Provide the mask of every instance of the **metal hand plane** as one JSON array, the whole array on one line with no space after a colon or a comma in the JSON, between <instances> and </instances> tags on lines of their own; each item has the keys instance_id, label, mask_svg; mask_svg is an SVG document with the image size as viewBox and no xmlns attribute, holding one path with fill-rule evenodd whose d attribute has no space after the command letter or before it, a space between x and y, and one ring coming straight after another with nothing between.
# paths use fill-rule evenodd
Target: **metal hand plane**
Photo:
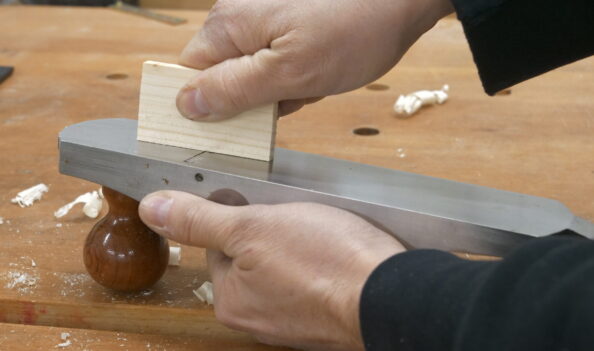
<instances>
[{"instance_id":1,"label":"metal hand plane","mask_svg":"<svg viewBox=\"0 0 594 351\"><path fill-rule=\"evenodd\" d=\"M67 127L59 134L60 172L107 186L138 200L153 191L167 189L184 191L205 197L220 189L230 189L240 193L251 204L274 204L290 202L315 202L341 208L359 215L414 248L431 248L491 255L502 255L529 238L542 237L562 232L594 239L594 224L576 216L558 201L357 163L279 148L275 150L274 161L267 162L142 142L136 140L137 121L127 119L103 119L84 122Z\"/></svg>"}]
</instances>

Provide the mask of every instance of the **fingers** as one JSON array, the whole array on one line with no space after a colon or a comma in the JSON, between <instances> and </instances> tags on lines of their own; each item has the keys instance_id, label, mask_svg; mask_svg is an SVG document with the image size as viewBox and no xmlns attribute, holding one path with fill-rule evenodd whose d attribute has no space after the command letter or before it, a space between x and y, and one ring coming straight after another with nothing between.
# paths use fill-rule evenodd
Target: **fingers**
<instances>
[{"instance_id":1,"label":"fingers","mask_svg":"<svg viewBox=\"0 0 594 351\"><path fill-rule=\"evenodd\" d=\"M298 87L287 83L279 72L284 64L278 54L269 49L263 49L253 55L228 59L201 72L187 83L178 94L176 104L181 114L187 118L202 121L214 121L226 119L244 111L275 102L298 94Z\"/></svg>"},{"instance_id":2,"label":"fingers","mask_svg":"<svg viewBox=\"0 0 594 351\"><path fill-rule=\"evenodd\" d=\"M235 45L226 31L216 30L212 30L214 26L209 26L208 22L191 40L186 46L180 55L179 62L182 65L202 70L206 69L229 58L239 57L243 55L239 48Z\"/></svg>"},{"instance_id":3,"label":"fingers","mask_svg":"<svg viewBox=\"0 0 594 351\"><path fill-rule=\"evenodd\" d=\"M204 25L185 47L180 56L179 63L182 65L203 70L228 59L254 54L261 49L267 48L275 35L282 33L283 29L275 25L276 21L259 21L260 18L272 16L278 4L266 4L266 6L257 6L253 0L219 0L210 11Z\"/></svg>"},{"instance_id":4,"label":"fingers","mask_svg":"<svg viewBox=\"0 0 594 351\"><path fill-rule=\"evenodd\" d=\"M139 214L144 223L156 232L170 239L184 244L224 251L231 239L236 228L241 225L243 216L243 208L220 205L190 194L174 191L161 191L146 196L141 202L139 208Z\"/></svg>"},{"instance_id":5,"label":"fingers","mask_svg":"<svg viewBox=\"0 0 594 351\"><path fill-rule=\"evenodd\" d=\"M295 100L289 100L281 101L279 104L278 113L279 117L285 116L301 109L305 104L304 100L302 99L297 99Z\"/></svg>"},{"instance_id":6,"label":"fingers","mask_svg":"<svg viewBox=\"0 0 594 351\"><path fill-rule=\"evenodd\" d=\"M274 21L262 21L262 19L273 15L281 5L277 3L271 3L258 8L252 0L220 0L211 11L203 28L188 44L183 51L180 58L180 64L203 70L182 89L177 98L177 107L181 114L187 118L202 121L214 121L228 118L247 110L281 100L281 95L286 99L291 96L290 84L284 84L284 80L278 79L279 61L280 54L273 50L273 44L278 38L282 38L288 29L276 15Z\"/></svg>"},{"instance_id":7,"label":"fingers","mask_svg":"<svg viewBox=\"0 0 594 351\"><path fill-rule=\"evenodd\" d=\"M323 99L323 97L317 97L313 98L299 99L281 101L279 104L279 116L284 116L290 114L299 110L305 105L314 103Z\"/></svg>"}]
</instances>

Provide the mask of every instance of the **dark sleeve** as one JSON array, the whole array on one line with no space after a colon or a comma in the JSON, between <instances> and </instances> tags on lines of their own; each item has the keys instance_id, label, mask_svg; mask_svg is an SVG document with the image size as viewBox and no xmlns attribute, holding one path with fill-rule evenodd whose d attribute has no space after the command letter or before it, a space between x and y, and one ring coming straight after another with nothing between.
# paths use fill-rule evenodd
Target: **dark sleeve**
<instances>
[{"instance_id":1,"label":"dark sleeve","mask_svg":"<svg viewBox=\"0 0 594 351\"><path fill-rule=\"evenodd\" d=\"M594 54L594 1L590 0L451 0L462 23L486 92L491 95L503 89L561 66Z\"/></svg>"},{"instance_id":2,"label":"dark sleeve","mask_svg":"<svg viewBox=\"0 0 594 351\"><path fill-rule=\"evenodd\" d=\"M367 351L391 350L442 351L490 351L547 351L551 350L594 351L594 240L563 238L534 239L500 261L467 261L445 252L433 250L414 250L394 256L383 263L372 273L364 287L360 303L360 318L362 335Z\"/></svg>"}]
</instances>

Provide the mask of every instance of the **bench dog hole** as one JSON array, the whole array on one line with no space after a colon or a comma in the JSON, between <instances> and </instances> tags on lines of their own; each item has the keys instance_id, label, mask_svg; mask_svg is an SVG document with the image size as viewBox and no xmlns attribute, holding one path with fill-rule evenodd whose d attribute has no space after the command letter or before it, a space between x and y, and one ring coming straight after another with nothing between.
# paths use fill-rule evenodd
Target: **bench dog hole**
<instances>
[{"instance_id":1,"label":"bench dog hole","mask_svg":"<svg viewBox=\"0 0 594 351\"><path fill-rule=\"evenodd\" d=\"M128 78L128 75L123 73L113 73L106 75L106 78L110 80L122 80Z\"/></svg>"},{"instance_id":2,"label":"bench dog hole","mask_svg":"<svg viewBox=\"0 0 594 351\"><path fill-rule=\"evenodd\" d=\"M353 130L353 134L361 136L372 136L377 135L380 133L379 129L371 127L360 127Z\"/></svg>"}]
</instances>

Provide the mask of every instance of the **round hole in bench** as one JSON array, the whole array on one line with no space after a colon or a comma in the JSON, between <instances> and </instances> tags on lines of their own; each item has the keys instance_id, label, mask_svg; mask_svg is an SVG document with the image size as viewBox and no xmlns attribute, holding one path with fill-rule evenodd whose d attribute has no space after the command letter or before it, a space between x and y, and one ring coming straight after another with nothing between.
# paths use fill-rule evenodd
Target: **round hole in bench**
<instances>
[{"instance_id":1,"label":"round hole in bench","mask_svg":"<svg viewBox=\"0 0 594 351\"><path fill-rule=\"evenodd\" d=\"M123 73L114 73L106 75L106 78L112 80L122 80L128 78L128 75Z\"/></svg>"},{"instance_id":2,"label":"round hole in bench","mask_svg":"<svg viewBox=\"0 0 594 351\"><path fill-rule=\"evenodd\" d=\"M500 91L495 94L495 95L500 96L507 96L512 94L512 90L510 89L504 89Z\"/></svg>"},{"instance_id":3,"label":"round hole in bench","mask_svg":"<svg viewBox=\"0 0 594 351\"><path fill-rule=\"evenodd\" d=\"M355 135L364 136L372 136L377 135L380 133L379 129L371 127L361 127L354 129L353 132Z\"/></svg>"},{"instance_id":4,"label":"round hole in bench","mask_svg":"<svg viewBox=\"0 0 594 351\"><path fill-rule=\"evenodd\" d=\"M366 89L376 91L388 90L389 88L389 86L384 84L378 83L373 83L366 86Z\"/></svg>"}]
</instances>

